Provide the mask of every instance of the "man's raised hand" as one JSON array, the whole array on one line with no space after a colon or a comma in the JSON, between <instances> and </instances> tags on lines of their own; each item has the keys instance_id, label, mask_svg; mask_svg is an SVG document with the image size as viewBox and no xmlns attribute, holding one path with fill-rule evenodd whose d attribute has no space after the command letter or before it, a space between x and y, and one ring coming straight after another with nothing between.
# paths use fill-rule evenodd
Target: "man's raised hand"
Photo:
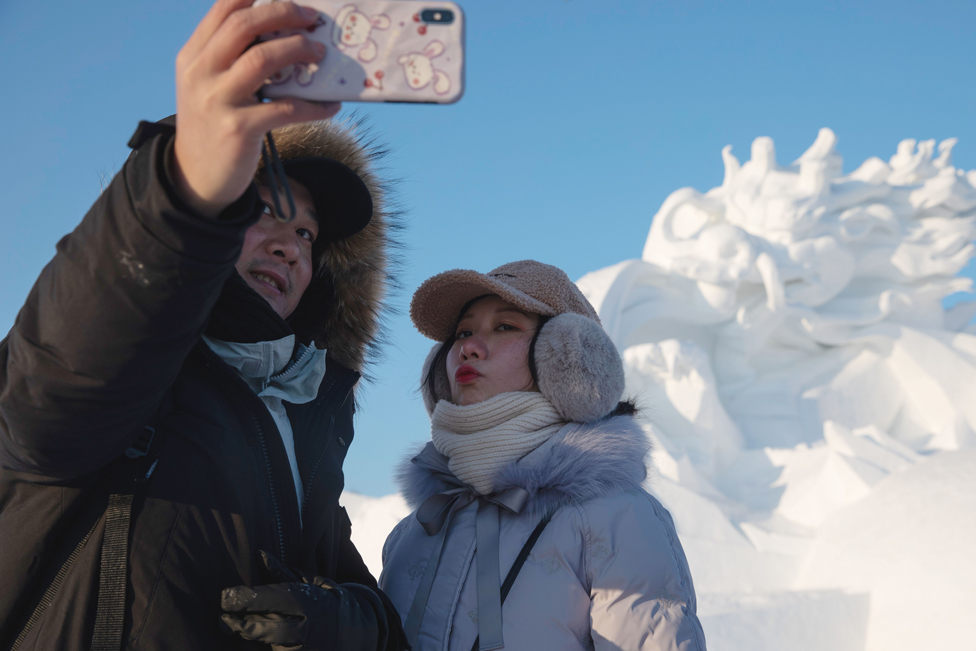
<instances>
[{"instance_id":1,"label":"man's raised hand","mask_svg":"<svg viewBox=\"0 0 976 651\"><path fill-rule=\"evenodd\" d=\"M325 52L324 46L300 34L252 45L259 35L279 30L306 28L316 22L317 11L288 2L277 2L252 8L253 0L217 0L176 57L177 127L173 166L177 190L185 201L203 215L214 216L241 196L251 182L259 161L263 136L267 131L291 123L331 118L339 111L339 103L313 103L287 97L263 104L255 97L265 80L279 70L295 63L313 63L321 60Z\"/></svg>"}]
</instances>

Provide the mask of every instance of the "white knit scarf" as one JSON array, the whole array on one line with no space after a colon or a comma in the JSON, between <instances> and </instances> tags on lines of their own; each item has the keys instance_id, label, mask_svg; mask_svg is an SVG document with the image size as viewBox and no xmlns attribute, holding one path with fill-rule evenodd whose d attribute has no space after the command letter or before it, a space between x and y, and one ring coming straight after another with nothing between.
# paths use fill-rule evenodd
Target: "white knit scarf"
<instances>
[{"instance_id":1,"label":"white knit scarf","mask_svg":"<svg viewBox=\"0 0 976 651\"><path fill-rule=\"evenodd\" d=\"M494 492L494 478L501 467L523 457L554 435L565 422L549 400L539 392L507 392L473 405L457 406L445 400L438 402L432 416L432 440L437 451L449 458L448 468L460 480L470 485L480 494L488 495Z\"/></svg>"}]
</instances>

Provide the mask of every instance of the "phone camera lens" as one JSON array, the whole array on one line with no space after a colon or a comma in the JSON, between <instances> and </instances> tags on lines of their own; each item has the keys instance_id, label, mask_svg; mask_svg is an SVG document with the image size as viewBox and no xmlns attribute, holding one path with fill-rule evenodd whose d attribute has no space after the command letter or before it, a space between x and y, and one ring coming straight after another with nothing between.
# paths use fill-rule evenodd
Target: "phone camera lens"
<instances>
[{"instance_id":1,"label":"phone camera lens","mask_svg":"<svg viewBox=\"0 0 976 651\"><path fill-rule=\"evenodd\" d=\"M428 24L451 24L454 20L454 14L451 10L437 9L428 9L420 12L421 21Z\"/></svg>"}]
</instances>

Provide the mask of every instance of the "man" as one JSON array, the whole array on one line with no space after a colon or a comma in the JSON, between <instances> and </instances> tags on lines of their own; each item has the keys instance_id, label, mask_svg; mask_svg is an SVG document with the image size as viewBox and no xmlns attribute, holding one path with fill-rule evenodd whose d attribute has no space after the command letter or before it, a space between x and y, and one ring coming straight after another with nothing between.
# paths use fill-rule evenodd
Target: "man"
<instances>
[{"instance_id":1,"label":"man","mask_svg":"<svg viewBox=\"0 0 976 651\"><path fill-rule=\"evenodd\" d=\"M142 125L130 143L135 151L74 232L62 239L0 350L0 649L217 649L286 648L364 650L400 648L399 620L351 543L349 519L337 501L343 485L342 462L353 436L354 388L374 333L384 287L387 243L380 186L369 170L369 156L348 133L327 123L297 124L332 117L339 107L288 100L260 104L254 95L272 73L291 64L320 60L324 53L302 35L252 46L258 34L313 25L316 15L288 2L251 8L251 0L218 0L177 58L177 116L175 124ZM259 164L263 135L274 129L286 177L277 188ZM270 207L287 182L295 199L296 217L288 223Z\"/></svg>"}]
</instances>

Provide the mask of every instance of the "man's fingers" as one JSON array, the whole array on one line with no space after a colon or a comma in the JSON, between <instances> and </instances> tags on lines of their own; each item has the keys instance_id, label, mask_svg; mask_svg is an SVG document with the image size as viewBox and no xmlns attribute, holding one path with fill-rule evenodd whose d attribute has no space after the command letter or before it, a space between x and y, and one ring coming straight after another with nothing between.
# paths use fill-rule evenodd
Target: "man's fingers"
<instances>
[{"instance_id":1,"label":"man's fingers","mask_svg":"<svg viewBox=\"0 0 976 651\"><path fill-rule=\"evenodd\" d=\"M313 64L322 59L325 49L322 44L310 41L300 34L263 43L248 49L221 78L220 84L227 97L244 99L253 96L264 84L267 79L279 71L291 65L304 65Z\"/></svg>"},{"instance_id":2,"label":"man's fingers","mask_svg":"<svg viewBox=\"0 0 976 651\"><path fill-rule=\"evenodd\" d=\"M240 586L223 590L221 594L221 609L228 613L235 613L239 616L246 614L276 613L283 617L290 616L301 617L304 611L303 602L307 599L309 594L317 594L310 591L320 589L307 584L289 583L280 583L269 585L252 587Z\"/></svg>"},{"instance_id":3,"label":"man's fingers","mask_svg":"<svg viewBox=\"0 0 976 651\"><path fill-rule=\"evenodd\" d=\"M247 586L239 586L231 588L224 589L221 594L221 609L229 612L246 611L247 607L254 602L258 595L254 589Z\"/></svg>"},{"instance_id":4,"label":"man's fingers","mask_svg":"<svg viewBox=\"0 0 976 651\"><path fill-rule=\"evenodd\" d=\"M181 50L180 56L190 60L195 58L229 15L240 9L250 7L255 0L217 0L197 26L193 33Z\"/></svg>"},{"instance_id":5,"label":"man's fingers","mask_svg":"<svg viewBox=\"0 0 976 651\"><path fill-rule=\"evenodd\" d=\"M315 23L317 13L304 11L290 2L275 2L257 7L252 6L252 0L217 0L177 57L177 90L178 127L173 159L180 194L196 210L205 215L216 214L240 196L251 181L259 160L263 133L292 122L320 120L333 116L338 110L338 104L320 105L292 100L262 104L254 96L269 76L291 65L306 65L322 60L325 46L310 41L304 28ZM251 46L258 35L280 30L294 35Z\"/></svg>"},{"instance_id":6,"label":"man's fingers","mask_svg":"<svg viewBox=\"0 0 976 651\"><path fill-rule=\"evenodd\" d=\"M260 35L282 30L303 29L315 23L318 14L315 10L297 5L291 2L276 2L271 4L237 10L229 14L200 53L201 63L205 68L215 72L223 71L232 66L235 61Z\"/></svg>"},{"instance_id":7,"label":"man's fingers","mask_svg":"<svg viewBox=\"0 0 976 651\"><path fill-rule=\"evenodd\" d=\"M318 103L305 101L293 98L281 98L271 102L263 103L242 109L246 114L249 125L253 125L256 132L263 133L293 123L307 122L330 119L336 115L342 107L340 102L326 102Z\"/></svg>"},{"instance_id":8,"label":"man's fingers","mask_svg":"<svg viewBox=\"0 0 976 651\"><path fill-rule=\"evenodd\" d=\"M272 615L249 615L242 617L236 615L222 614L221 620L228 631L234 633L247 640L267 644L279 646L301 646L305 641L307 624L304 619L289 618L285 619L276 618Z\"/></svg>"}]
</instances>

